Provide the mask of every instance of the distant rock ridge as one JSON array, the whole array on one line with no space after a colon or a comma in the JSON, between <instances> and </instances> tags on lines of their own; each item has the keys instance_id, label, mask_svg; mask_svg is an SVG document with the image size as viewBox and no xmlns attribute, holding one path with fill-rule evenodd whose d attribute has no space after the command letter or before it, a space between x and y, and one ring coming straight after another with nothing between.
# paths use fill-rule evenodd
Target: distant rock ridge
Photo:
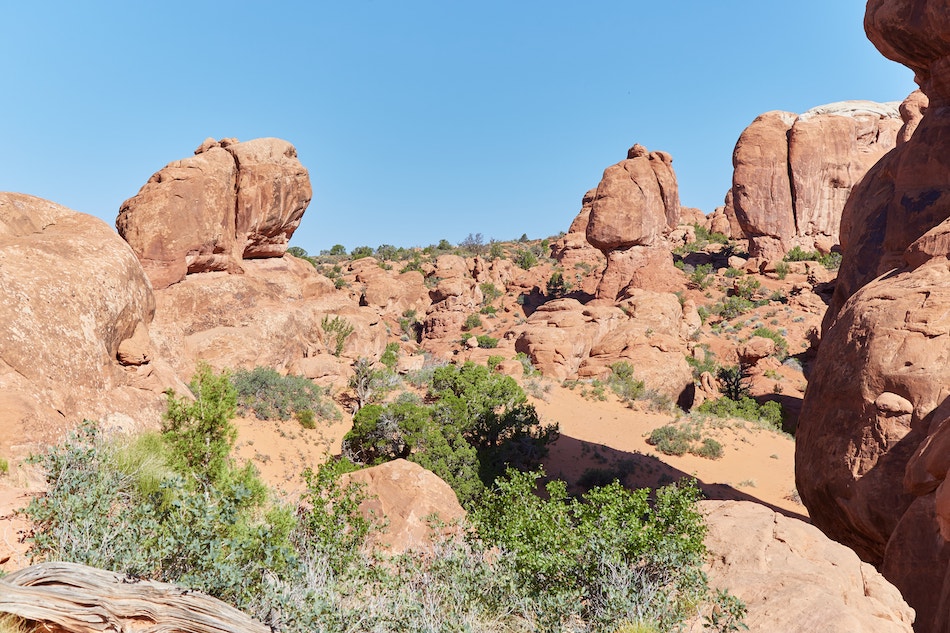
<instances>
[{"instance_id":1,"label":"distant rock ridge","mask_svg":"<svg viewBox=\"0 0 950 633\"><path fill-rule=\"evenodd\" d=\"M790 112L774 111L761 114L741 133L733 154L733 184L725 212L727 216L735 216L742 231L748 236L750 253L764 262L781 258L792 247L828 252L838 244L842 210L850 193L871 166L895 146L902 123L897 102L879 103L855 99L815 107L799 115Z\"/></svg>"},{"instance_id":2,"label":"distant rock ridge","mask_svg":"<svg viewBox=\"0 0 950 633\"><path fill-rule=\"evenodd\" d=\"M161 289L180 281L189 273L213 271L241 272L241 260L282 256L312 197L309 174L299 161L293 145L281 139L265 138L242 142L232 139L216 140L208 138L196 149L194 156L170 163L152 176L137 195L122 203L116 224L119 233L130 245L141 262L154 288Z\"/></svg>"}]
</instances>

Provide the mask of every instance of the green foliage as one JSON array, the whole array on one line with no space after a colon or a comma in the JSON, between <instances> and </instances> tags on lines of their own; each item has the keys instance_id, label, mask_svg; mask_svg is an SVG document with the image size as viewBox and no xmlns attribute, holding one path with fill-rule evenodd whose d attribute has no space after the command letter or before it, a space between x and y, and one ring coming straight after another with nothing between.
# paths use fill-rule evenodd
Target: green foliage
<instances>
[{"instance_id":1,"label":"green foliage","mask_svg":"<svg viewBox=\"0 0 950 633\"><path fill-rule=\"evenodd\" d=\"M703 438L701 446L697 449L691 449L691 451L698 456L713 460L720 459L723 455L723 447L718 441L709 437Z\"/></svg>"},{"instance_id":2,"label":"green foliage","mask_svg":"<svg viewBox=\"0 0 950 633\"><path fill-rule=\"evenodd\" d=\"M306 250L298 246L290 246L286 252L291 255L298 258L307 258L308 254Z\"/></svg>"},{"instance_id":3,"label":"green foliage","mask_svg":"<svg viewBox=\"0 0 950 633\"><path fill-rule=\"evenodd\" d=\"M704 265L697 266L689 276L688 283L690 287L700 289L706 289L711 285L712 281L711 273L712 271L712 264L702 264Z\"/></svg>"},{"instance_id":4,"label":"green foliage","mask_svg":"<svg viewBox=\"0 0 950 633\"><path fill-rule=\"evenodd\" d=\"M323 631L328 633L442 631L671 631L706 605L710 595L701 572L704 526L695 503L699 493L693 485L660 489L651 505L645 491L630 492L615 483L591 490L581 499L568 499L563 483L548 484L548 498L534 496L538 475L511 473L470 514L477 522L463 531L442 532L424 553L381 558L367 549L366 538L382 527L377 519L359 512L366 493L357 484L343 484L341 476L356 467L346 459L334 460L305 474L306 490L296 511L284 506L253 506L242 486L185 486L191 475L167 474L156 493L141 493L132 476L115 468L116 449L91 422L38 460L47 471L48 491L26 510L37 523L32 552L35 559L77 561L128 575L171 582L222 598L276 630L292 633ZM710 618L740 615L741 604L722 593Z\"/></svg>"},{"instance_id":5,"label":"green foliage","mask_svg":"<svg viewBox=\"0 0 950 633\"><path fill-rule=\"evenodd\" d=\"M734 400L738 400L745 396L747 396L749 392L741 366L725 366L718 369L717 378L726 397Z\"/></svg>"},{"instance_id":6,"label":"green foliage","mask_svg":"<svg viewBox=\"0 0 950 633\"><path fill-rule=\"evenodd\" d=\"M693 441L700 439L699 434L692 430L681 427L672 424L668 424L653 430L647 440L648 443L654 446L661 452L668 455L680 456L690 451L691 446Z\"/></svg>"},{"instance_id":7,"label":"green foliage","mask_svg":"<svg viewBox=\"0 0 950 633\"><path fill-rule=\"evenodd\" d=\"M307 411L325 420L337 420L342 416L330 400L325 398L321 388L305 377L296 375L281 376L275 369L264 367L257 367L252 370L237 370L230 377L236 391L239 410L243 413L251 412L259 420L287 420Z\"/></svg>"},{"instance_id":8,"label":"green foliage","mask_svg":"<svg viewBox=\"0 0 950 633\"><path fill-rule=\"evenodd\" d=\"M411 309L407 309L399 320L400 328L406 340L418 341L421 334L422 324L418 321L416 311Z\"/></svg>"},{"instance_id":9,"label":"green foliage","mask_svg":"<svg viewBox=\"0 0 950 633\"><path fill-rule=\"evenodd\" d=\"M490 282L483 282L479 287L483 296L483 304L490 304L495 300L499 298L503 295L503 292L496 287L494 283Z\"/></svg>"},{"instance_id":10,"label":"green foliage","mask_svg":"<svg viewBox=\"0 0 950 633\"><path fill-rule=\"evenodd\" d=\"M398 362L399 344L395 342L389 342L386 346L384 351L379 361L391 371L395 371Z\"/></svg>"},{"instance_id":11,"label":"green foliage","mask_svg":"<svg viewBox=\"0 0 950 633\"><path fill-rule=\"evenodd\" d=\"M477 343L479 348L488 349L493 349L497 347L498 343L498 339L490 336L486 334L476 336Z\"/></svg>"},{"instance_id":12,"label":"green foliage","mask_svg":"<svg viewBox=\"0 0 950 633\"><path fill-rule=\"evenodd\" d=\"M715 376L719 367L714 353L709 350L708 346L702 345L703 352L702 356L702 360L697 359L694 355L688 353L685 357L686 362L690 366L694 380L698 380L704 373L709 372Z\"/></svg>"},{"instance_id":13,"label":"green foliage","mask_svg":"<svg viewBox=\"0 0 950 633\"><path fill-rule=\"evenodd\" d=\"M718 315L724 320L731 320L751 310L755 307L754 303L746 298L739 296L731 296L723 299L712 307L712 312Z\"/></svg>"},{"instance_id":14,"label":"green foliage","mask_svg":"<svg viewBox=\"0 0 950 633\"><path fill-rule=\"evenodd\" d=\"M775 429L781 429L783 416L781 404L776 401L770 401L760 404L751 397L745 395L737 399L725 397L705 402L697 408L697 412L710 414L720 418L739 419L763 423Z\"/></svg>"},{"instance_id":15,"label":"green foliage","mask_svg":"<svg viewBox=\"0 0 950 633\"><path fill-rule=\"evenodd\" d=\"M313 411L309 410L304 410L295 412L295 417L303 428L311 430L316 428L316 423Z\"/></svg>"},{"instance_id":16,"label":"green foliage","mask_svg":"<svg viewBox=\"0 0 950 633\"><path fill-rule=\"evenodd\" d=\"M538 263L538 257L529 249L522 248L517 251L514 258L515 264L525 270L529 270Z\"/></svg>"},{"instance_id":17,"label":"green foliage","mask_svg":"<svg viewBox=\"0 0 950 633\"><path fill-rule=\"evenodd\" d=\"M835 270L839 268L842 258L841 252L832 252L823 254L816 250L812 251L804 251L800 246L795 246L784 256L784 261L788 262L799 261L817 261L829 270Z\"/></svg>"},{"instance_id":18,"label":"green foliage","mask_svg":"<svg viewBox=\"0 0 950 633\"><path fill-rule=\"evenodd\" d=\"M463 325L463 330L468 331L482 326L482 322L478 314L474 313L468 316L465 321Z\"/></svg>"},{"instance_id":19,"label":"green foliage","mask_svg":"<svg viewBox=\"0 0 950 633\"><path fill-rule=\"evenodd\" d=\"M354 327L344 318L339 316L335 316L331 319L329 315L325 315L321 321L321 327L328 336L330 343L327 348L337 357L341 355L347 339L354 332Z\"/></svg>"},{"instance_id":20,"label":"green foliage","mask_svg":"<svg viewBox=\"0 0 950 633\"><path fill-rule=\"evenodd\" d=\"M337 257L346 255L346 251L345 247L341 244L335 244L329 249L328 254L332 256L337 256Z\"/></svg>"},{"instance_id":21,"label":"green foliage","mask_svg":"<svg viewBox=\"0 0 950 633\"><path fill-rule=\"evenodd\" d=\"M482 539L512 557L512 592L525 597L541 631L561 630L568 619L578 616L601 632L619 621L649 620L668 630L686 618L706 591L704 575L699 571L705 554L703 542L706 528L694 504L700 495L694 483L658 489L654 505L648 503L647 490L629 491L616 482L587 491L581 499L570 499L563 481L546 483L544 499L535 493L540 474L509 471L506 478L497 480L492 493L472 516Z\"/></svg>"},{"instance_id":22,"label":"green foliage","mask_svg":"<svg viewBox=\"0 0 950 633\"><path fill-rule=\"evenodd\" d=\"M611 373L607 380L607 384L611 389L621 400L630 403L638 399L643 396L645 389L643 381L635 379L633 366L626 362L615 362L610 367Z\"/></svg>"},{"instance_id":23,"label":"green foliage","mask_svg":"<svg viewBox=\"0 0 950 633\"><path fill-rule=\"evenodd\" d=\"M7 459L0 457L0 476L6 476L9 472L9 463Z\"/></svg>"},{"instance_id":24,"label":"green foliage","mask_svg":"<svg viewBox=\"0 0 950 633\"><path fill-rule=\"evenodd\" d=\"M368 246L358 246L353 249L350 254L350 259L355 260L372 256L374 252L372 248Z\"/></svg>"},{"instance_id":25,"label":"green foliage","mask_svg":"<svg viewBox=\"0 0 950 633\"><path fill-rule=\"evenodd\" d=\"M209 365L200 364L189 386L195 399L177 397L171 390L167 395L167 409L164 416L162 431L164 439L171 449L173 467L180 471L194 473L202 483L220 484L230 471L230 451L237 437L237 429L230 423L237 410L237 393L227 372L216 375Z\"/></svg>"},{"instance_id":26,"label":"green foliage","mask_svg":"<svg viewBox=\"0 0 950 633\"><path fill-rule=\"evenodd\" d=\"M789 265L784 261L776 263L775 267L775 271L778 279L783 280L786 278L789 271Z\"/></svg>"},{"instance_id":27,"label":"green foliage","mask_svg":"<svg viewBox=\"0 0 950 633\"><path fill-rule=\"evenodd\" d=\"M743 299L751 302L755 296L761 285L758 279L750 276L736 278L733 287L733 297Z\"/></svg>"},{"instance_id":28,"label":"green foliage","mask_svg":"<svg viewBox=\"0 0 950 633\"><path fill-rule=\"evenodd\" d=\"M504 249L501 243L495 240L491 240L489 244L488 260L504 259L505 255Z\"/></svg>"},{"instance_id":29,"label":"green foliage","mask_svg":"<svg viewBox=\"0 0 950 633\"><path fill-rule=\"evenodd\" d=\"M562 272L559 270L555 270L551 275L547 282L546 286L547 296L552 299L556 298L560 298L566 295L571 289L571 284L565 281Z\"/></svg>"},{"instance_id":30,"label":"green foliage","mask_svg":"<svg viewBox=\"0 0 950 633\"><path fill-rule=\"evenodd\" d=\"M723 273L724 277L729 278L737 278L746 275L745 271L730 266Z\"/></svg>"}]
</instances>

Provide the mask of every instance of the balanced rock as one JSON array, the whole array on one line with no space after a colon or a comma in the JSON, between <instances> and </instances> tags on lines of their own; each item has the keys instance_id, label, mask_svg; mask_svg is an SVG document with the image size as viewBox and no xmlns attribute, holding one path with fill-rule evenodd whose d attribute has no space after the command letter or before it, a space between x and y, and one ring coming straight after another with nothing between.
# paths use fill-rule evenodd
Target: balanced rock
<instances>
[{"instance_id":1,"label":"balanced rock","mask_svg":"<svg viewBox=\"0 0 950 633\"><path fill-rule=\"evenodd\" d=\"M308 172L298 161L295 148L289 142L271 137L240 143L230 138L218 142L208 139L195 152L194 156L173 162L152 176L137 195L122 203L116 224L119 233L131 246L156 289L164 288L183 279L187 273L214 271L240 272L243 259L279 257L285 252L289 238L297 227L312 195Z\"/></svg>"},{"instance_id":2,"label":"balanced rock","mask_svg":"<svg viewBox=\"0 0 950 633\"><path fill-rule=\"evenodd\" d=\"M607 257L607 268L597 291L597 298L615 300L623 289L633 281L636 287L663 290L667 283L654 283L675 273L665 240L666 233L678 224L680 211L678 187L671 156L664 152L648 152L642 145L636 145L629 150L627 159L606 169L591 202L586 231L587 241ZM637 271L650 271L638 279Z\"/></svg>"},{"instance_id":3,"label":"balanced rock","mask_svg":"<svg viewBox=\"0 0 950 633\"><path fill-rule=\"evenodd\" d=\"M827 252L838 243L842 210L852 189L874 163L895 146L901 121L897 103L877 103L866 101L844 101L814 108L800 115L778 111L769 112L759 116L741 134L733 154L732 210L749 240L750 254L764 261L779 259L794 246Z\"/></svg>"}]
</instances>

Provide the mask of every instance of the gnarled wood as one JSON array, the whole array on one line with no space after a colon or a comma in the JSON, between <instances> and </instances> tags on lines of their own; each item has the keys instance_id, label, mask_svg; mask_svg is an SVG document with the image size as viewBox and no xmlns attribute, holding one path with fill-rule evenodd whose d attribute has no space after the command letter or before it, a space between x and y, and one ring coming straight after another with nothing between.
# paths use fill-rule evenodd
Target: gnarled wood
<instances>
[{"instance_id":1,"label":"gnarled wood","mask_svg":"<svg viewBox=\"0 0 950 633\"><path fill-rule=\"evenodd\" d=\"M9 614L50 625L51 630L78 633L271 633L269 628L238 610L210 596L169 584L151 581L130 579L121 574L72 563L54 562L34 565L0 578L0 614Z\"/></svg>"}]
</instances>

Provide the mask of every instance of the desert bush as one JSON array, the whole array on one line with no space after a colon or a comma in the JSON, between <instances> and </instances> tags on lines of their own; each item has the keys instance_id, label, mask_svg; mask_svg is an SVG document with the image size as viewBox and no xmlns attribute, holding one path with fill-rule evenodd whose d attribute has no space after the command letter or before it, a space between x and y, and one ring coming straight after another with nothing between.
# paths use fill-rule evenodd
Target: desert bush
<instances>
[{"instance_id":1,"label":"desert bush","mask_svg":"<svg viewBox=\"0 0 950 633\"><path fill-rule=\"evenodd\" d=\"M468 331L482 326L482 322L478 314L473 313L473 314L468 315L463 325L463 330Z\"/></svg>"},{"instance_id":2,"label":"desert bush","mask_svg":"<svg viewBox=\"0 0 950 633\"><path fill-rule=\"evenodd\" d=\"M770 401L760 404L750 396L742 396L738 399L724 397L702 403L696 410L700 413L707 413L721 418L740 419L763 423L772 428L781 430L783 417L781 404L776 401Z\"/></svg>"},{"instance_id":3,"label":"desert bush","mask_svg":"<svg viewBox=\"0 0 950 633\"><path fill-rule=\"evenodd\" d=\"M418 342L422 331L422 323L418 321L416 310L408 309L403 314L399 320L399 325L404 336L404 340L410 340Z\"/></svg>"},{"instance_id":4,"label":"desert bush","mask_svg":"<svg viewBox=\"0 0 950 633\"><path fill-rule=\"evenodd\" d=\"M517 251L514 258L515 264L527 271L538 263L538 258L536 254L529 249L522 248Z\"/></svg>"},{"instance_id":5,"label":"desert bush","mask_svg":"<svg viewBox=\"0 0 950 633\"><path fill-rule=\"evenodd\" d=\"M479 348L488 349L492 349L497 348L498 343L498 339L486 334L476 335L476 340Z\"/></svg>"},{"instance_id":6,"label":"desert bush","mask_svg":"<svg viewBox=\"0 0 950 633\"><path fill-rule=\"evenodd\" d=\"M698 380L702 374L708 372L716 376L719 366L716 360L715 354L711 352L705 344L701 346L704 352L702 361L691 354L685 356L686 363L690 366L694 380Z\"/></svg>"},{"instance_id":7,"label":"desert bush","mask_svg":"<svg viewBox=\"0 0 950 633\"><path fill-rule=\"evenodd\" d=\"M784 256L784 261L788 262L799 261L816 261L822 264L827 269L834 270L840 267L842 256L840 252L831 252L827 254L823 254L816 250L812 251L806 251L799 246L795 246Z\"/></svg>"},{"instance_id":8,"label":"desert bush","mask_svg":"<svg viewBox=\"0 0 950 633\"><path fill-rule=\"evenodd\" d=\"M740 296L729 296L716 303L711 309L712 313L719 315L724 320L731 320L753 309L756 305L747 298Z\"/></svg>"},{"instance_id":9,"label":"desert bush","mask_svg":"<svg viewBox=\"0 0 950 633\"><path fill-rule=\"evenodd\" d=\"M398 377L389 369L376 369L371 359L360 358L353 365L354 374L350 379L348 385L353 392L354 400L354 413L366 405L380 400L397 385L399 381Z\"/></svg>"},{"instance_id":10,"label":"desert bush","mask_svg":"<svg viewBox=\"0 0 950 633\"><path fill-rule=\"evenodd\" d=\"M9 463L7 459L0 457L0 476L6 476L9 472Z\"/></svg>"},{"instance_id":11,"label":"desert bush","mask_svg":"<svg viewBox=\"0 0 950 633\"><path fill-rule=\"evenodd\" d=\"M696 266L688 278L688 285L693 288L700 289L706 289L712 284L712 264L704 264L702 265Z\"/></svg>"},{"instance_id":12,"label":"desert bush","mask_svg":"<svg viewBox=\"0 0 950 633\"><path fill-rule=\"evenodd\" d=\"M571 284L566 282L561 271L555 270L551 275L546 284L546 293L548 298L552 299L564 297L571 289Z\"/></svg>"},{"instance_id":13,"label":"desert bush","mask_svg":"<svg viewBox=\"0 0 950 633\"><path fill-rule=\"evenodd\" d=\"M720 442L710 437L705 437L702 441L701 445L697 448L691 449L691 451L698 456L710 459L720 459L723 455L723 448Z\"/></svg>"},{"instance_id":14,"label":"desert bush","mask_svg":"<svg viewBox=\"0 0 950 633\"><path fill-rule=\"evenodd\" d=\"M611 373L606 380L607 384L618 397L625 402L630 403L638 399L643 396L645 389L644 382L635 378L633 366L626 362L621 361L614 363L610 366Z\"/></svg>"},{"instance_id":15,"label":"desert bush","mask_svg":"<svg viewBox=\"0 0 950 633\"><path fill-rule=\"evenodd\" d=\"M744 299L751 302L761 286L759 280L749 276L736 278L733 287L733 296L739 298Z\"/></svg>"},{"instance_id":16,"label":"desert bush","mask_svg":"<svg viewBox=\"0 0 950 633\"><path fill-rule=\"evenodd\" d=\"M479 287L483 296L483 303L486 305L490 304L495 300L499 298L503 295L502 291L497 288L493 282L483 282Z\"/></svg>"},{"instance_id":17,"label":"desert bush","mask_svg":"<svg viewBox=\"0 0 950 633\"><path fill-rule=\"evenodd\" d=\"M654 446L661 452L668 455L680 456L690 451L692 442L699 439L699 434L691 430L671 424L667 424L652 431L647 440L648 443Z\"/></svg>"},{"instance_id":18,"label":"desert bush","mask_svg":"<svg viewBox=\"0 0 950 633\"><path fill-rule=\"evenodd\" d=\"M383 353L380 358L380 363L387 367L391 371L395 371L398 362L399 344L395 342L391 342L386 345Z\"/></svg>"},{"instance_id":19,"label":"desert bush","mask_svg":"<svg viewBox=\"0 0 950 633\"><path fill-rule=\"evenodd\" d=\"M306 411L324 420L334 421L341 418L340 412L320 387L305 377L291 374L283 376L273 369L265 367L257 367L252 370L236 370L230 377L237 394L237 404L240 411L253 413L256 418L262 420L288 420L292 417Z\"/></svg>"},{"instance_id":20,"label":"desert bush","mask_svg":"<svg viewBox=\"0 0 950 633\"><path fill-rule=\"evenodd\" d=\"M341 355L347 339L354 332L354 327L344 318L339 316L335 316L331 319L329 315L325 315L321 322L321 327L328 336L330 340L328 348L337 358Z\"/></svg>"},{"instance_id":21,"label":"desert bush","mask_svg":"<svg viewBox=\"0 0 950 633\"><path fill-rule=\"evenodd\" d=\"M495 483L493 492L475 512L473 518L480 538L510 555L513 591L525 598L527 609L534 616L541 630L561 630L566 622L577 616L602 631L622 620L657 622L664 631L684 620L706 593L705 580L699 569L704 557L705 526L694 505L700 494L694 483L658 489L654 505L648 503L647 490L629 491L616 482L589 490L581 499L570 499L563 482L553 481L544 485L546 499L534 493L541 474L510 471Z\"/></svg>"}]
</instances>

